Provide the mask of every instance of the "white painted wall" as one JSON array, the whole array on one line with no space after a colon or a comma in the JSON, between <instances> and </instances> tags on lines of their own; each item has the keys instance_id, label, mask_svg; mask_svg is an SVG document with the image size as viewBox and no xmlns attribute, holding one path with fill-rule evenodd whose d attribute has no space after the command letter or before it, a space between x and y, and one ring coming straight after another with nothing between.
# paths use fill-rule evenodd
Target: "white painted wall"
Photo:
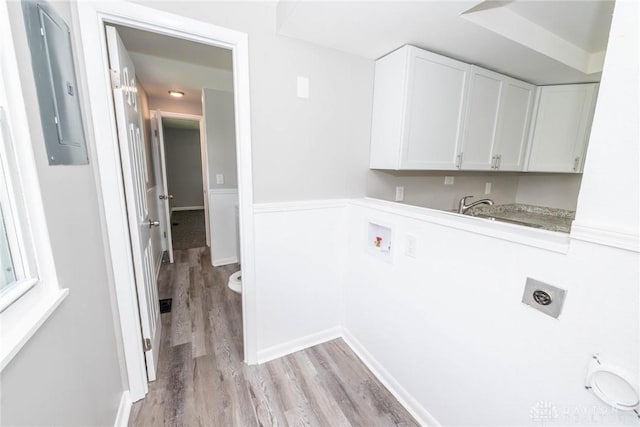
<instances>
[{"instance_id":1,"label":"white painted wall","mask_svg":"<svg viewBox=\"0 0 640 427\"><path fill-rule=\"evenodd\" d=\"M476 200L487 197L499 204L515 203L518 189L518 176L514 174L478 173L450 172L452 173L408 171L392 171L370 170L367 177L367 196L384 200L395 201L395 186L404 186L404 203L406 204L444 210L457 209L460 198L472 194ZM454 176L454 185L448 185L444 184L445 176ZM487 182L491 182L491 194L485 195L485 186Z\"/></svg>"},{"instance_id":2,"label":"white painted wall","mask_svg":"<svg viewBox=\"0 0 640 427\"><path fill-rule=\"evenodd\" d=\"M623 0L616 2L607 52L589 144L576 217L576 223L597 228L605 228L628 234L638 234L640 226L640 191L638 187L640 180L640 128L639 124L640 110L640 79L640 62L638 57L640 49L639 4L634 1Z\"/></svg>"},{"instance_id":3,"label":"white painted wall","mask_svg":"<svg viewBox=\"0 0 640 427\"><path fill-rule=\"evenodd\" d=\"M174 197L170 204L171 208L193 207L204 206L201 150L200 135L200 130L174 128L163 126L164 138L167 181L168 190Z\"/></svg>"},{"instance_id":4,"label":"white painted wall","mask_svg":"<svg viewBox=\"0 0 640 427\"><path fill-rule=\"evenodd\" d=\"M258 322L258 338L259 360L264 361L316 343L314 340L330 337L341 324L343 315L342 296L343 273L347 256L345 244L345 205L339 201L324 202L258 204L255 208L256 263Z\"/></svg>"},{"instance_id":5,"label":"white painted wall","mask_svg":"<svg viewBox=\"0 0 640 427\"><path fill-rule=\"evenodd\" d=\"M556 253L415 219L365 206L351 206L347 227L349 234L349 257L345 282L346 329L423 407L443 425L540 425L530 418L531 408L539 401L550 402L558 411L558 425L572 424L577 416L584 424L595 411L595 424L618 424L618 417L583 388L589 355L599 352L618 361L637 375L638 343L639 290L638 253L572 240L568 254ZM559 320L549 318L520 303L527 276L568 289L565 309ZM390 264L373 257L364 250L366 238L365 227L370 219L395 224L396 264ZM415 259L404 255L404 243L407 233L416 236L418 254ZM621 419L634 423L635 416Z\"/></svg>"},{"instance_id":6,"label":"white painted wall","mask_svg":"<svg viewBox=\"0 0 640 427\"><path fill-rule=\"evenodd\" d=\"M518 176L516 202L520 203L564 209L572 210L576 209L579 191L582 178L582 174L545 174L529 173Z\"/></svg>"},{"instance_id":7,"label":"white painted wall","mask_svg":"<svg viewBox=\"0 0 640 427\"><path fill-rule=\"evenodd\" d=\"M90 130L86 132L88 138L89 164L73 166L48 166L31 64L20 3L9 1L10 20L14 38L32 141L22 141L33 146L44 208L60 287L69 289L69 296L36 333L1 373L2 395L0 402L1 423L8 426L61 425L113 425L122 393L127 387L119 326L115 317L115 304L109 260L106 249L103 212L100 205L94 147ZM51 5L68 24L74 34L69 2L52 2ZM86 78L78 72L81 105L86 106ZM81 46L74 45L77 71L83 68L77 55ZM85 128L91 130L88 114L84 114Z\"/></svg>"},{"instance_id":8,"label":"white painted wall","mask_svg":"<svg viewBox=\"0 0 640 427\"><path fill-rule=\"evenodd\" d=\"M276 2L168 2L143 0L143 5L249 33L250 94L251 101L254 189L255 202L266 202L364 196L368 159L374 63L370 60L275 34ZM296 98L296 76L309 77L310 99Z\"/></svg>"},{"instance_id":9,"label":"white painted wall","mask_svg":"<svg viewBox=\"0 0 640 427\"><path fill-rule=\"evenodd\" d=\"M209 177L209 189L230 188L237 188L237 171L235 125L234 108L234 93L226 92L210 89L203 89L203 111L205 132L207 144L207 153ZM219 174L223 175L223 184L217 184L215 177Z\"/></svg>"}]
</instances>

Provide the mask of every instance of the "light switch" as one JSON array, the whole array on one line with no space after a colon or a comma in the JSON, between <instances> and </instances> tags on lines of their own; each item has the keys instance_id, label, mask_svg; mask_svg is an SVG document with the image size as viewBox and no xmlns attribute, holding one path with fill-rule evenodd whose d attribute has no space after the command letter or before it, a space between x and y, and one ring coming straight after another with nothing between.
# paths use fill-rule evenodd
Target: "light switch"
<instances>
[{"instance_id":1,"label":"light switch","mask_svg":"<svg viewBox=\"0 0 640 427\"><path fill-rule=\"evenodd\" d=\"M453 185L454 183L454 177L452 176L445 176L444 184L447 185Z\"/></svg>"},{"instance_id":2,"label":"light switch","mask_svg":"<svg viewBox=\"0 0 640 427\"><path fill-rule=\"evenodd\" d=\"M414 258L416 258L417 248L417 241L416 236L409 234L406 235L405 244L405 255Z\"/></svg>"},{"instance_id":3,"label":"light switch","mask_svg":"<svg viewBox=\"0 0 640 427\"><path fill-rule=\"evenodd\" d=\"M485 185L485 194L487 195L491 194L492 183L491 182L487 182Z\"/></svg>"},{"instance_id":4,"label":"light switch","mask_svg":"<svg viewBox=\"0 0 640 427\"><path fill-rule=\"evenodd\" d=\"M395 201L403 201L404 197L404 187L402 186L398 186L396 187L395 196Z\"/></svg>"},{"instance_id":5,"label":"light switch","mask_svg":"<svg viewBox=\"0 0 640 427\"><path fill-rule=\"evenodd\" d=\"M309 98L309 79L306 77L298 76L297 79L297 96L300 98Z\"/></svg>"},{"instance_id":6,"label":"light switch","mask_svg":"<svg viewBox=\"0 0 640 427\"><path fill-rule=\"evenodd\" d=\"M220 185L223 184L224 184L224 178L223 174L216 174L216 184Z\"/></svg>"}]
</instances>

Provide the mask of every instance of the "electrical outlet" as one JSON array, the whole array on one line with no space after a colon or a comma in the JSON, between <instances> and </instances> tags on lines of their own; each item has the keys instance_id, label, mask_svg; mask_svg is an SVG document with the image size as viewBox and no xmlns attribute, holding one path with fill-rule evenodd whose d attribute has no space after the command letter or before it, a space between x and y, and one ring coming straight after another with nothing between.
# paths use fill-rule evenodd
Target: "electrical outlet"
<instances>
[{"instance_id":1,"label":"electrical outlet","mask_svg":"<svg viewBox=\"0 0 640 427\"><path fill-rule=\"evenodd\" d=\"M308 77L297 76L297 96L300 98L309 98L309 81Z\"/></svg>"},{"instance_id":2,"label":"electrical outlet","mask_svg":"<svg viewBox=\"0 0 640 427\"><path fill-rule=\"evenodd\" d=\"M405 255L414 258L418 257L417 256L417 240L415 235L408 234L406 235L405 244Z\"/></svg>"},{"instance_id":3,"label":"electrical outlet","mask_svg":"<svg viewBox=\"0 0 640 427\"><path fill-rule=\"evenodd\" d=\"M453 185L454 183L454 177L452 176L445 176L444 184L447 185Z\"/></svg>"},{"instance_id":4,"label":"electrical outlet","mask_svg":"<svg viewBox=\"0 0 640 427\"><path fill-rule=\"evenodd\" d=\"M487 195L491 194L492 183L491 182L487 182L485 185L485 194Z\"/></svg>"},{"instance_id":5,"label":"electrical outlet","mask_svg":"<svg viewBox=\"0 0 640 427\"><path fill-rule=\"evenodd\" d=\"M397 186L396 188L395 197L395 201L403 201L404 197L404 187L402 186Z\"/></svg>"},{"instance_id":6,"label":"electrical outlet","mask_svg":"<svg viewBox=\"0 0 640 427\"><path fill-rule=\"evenodd\" d=\"M216 184L220 185L223 184L224 184L224 178L223 174L216 174Z\"/></svg>"}]
</instances>

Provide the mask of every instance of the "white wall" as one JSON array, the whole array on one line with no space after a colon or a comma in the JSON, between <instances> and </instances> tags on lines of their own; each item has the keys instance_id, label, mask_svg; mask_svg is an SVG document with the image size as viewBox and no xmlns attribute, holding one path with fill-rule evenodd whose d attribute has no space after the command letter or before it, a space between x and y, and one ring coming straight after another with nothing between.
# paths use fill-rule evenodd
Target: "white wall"
<instances>
[{"instance_id":1,"label":"white wall","mask_svg":"<svg viewBox=\"0 0 640 427\"><path fill-rule=\"evenodd\" d=\"M257 312L259 360L265 361L314 344L328 337L333 337L343 318L342 295L343 273L347 256L345 245L345 210L344 203L333 201L328 203L318 202L297 202L290 205L283 203L256 205L255 221Z\"/></svg>"},{"instance_id":2,"label":"white wall","mask_svg":"<svg viewBox=\"0 0 640 427\"><path fill-rule=\"evenodd\" d=\"M589 417L594 414L593 424L604 425L618 424L618 415L629 424L636 422L635 415L624 417L609 410L584 388L586 369L592 353L599 352L626 366L638 378L637 365L640 355L638 343L639 289L638 253L573 240L566 255L448 227L365 206L351 206L347 227L349 234L349 255L345 285L346 329L398 383L443 425L540 425L529 416L534 405L541 401L550 402L558 411L557 425L573 424L577 416L582 424L591 422ZM564 312L557 321L520 303L527 276L568 289ZM394 224L396 255L395 265L374 258L364 250L366 239L365 226L371 220ZM404 242L408 232L417 238L417 258L404 256Z\"/></svg>"},{"instance_id":3,"label":"white wall","mask_svg":"<svg viewBox=\"0 0 640 427\"><path fill-rule=\"evenodd\" d=\"M639 4L634 1L623 0L616 2L605 62L584 170L581 190L576 217L576 223L595 228L606 228L619 233L637 235L640 225L640 191L638 187L640 180L640 129L639 122L640 64L638 57L640 39L638 19Z\"/></svg>"},{"instance_id":4,"label":"white wall","mask_svg":"<svg viewBox=\"0 0 640 427\"><path fill-rule=\"evenodd\" d=\"M57 425L73 426L90 425L113 426L122 392L129 387L123 375L124 367L119 329L114 320L115 297L113 293L109 261L105 247L104 220L99 198L95 157L87 113L84 124L87 130L90 161L88 165L66 166L48 166L31 64L20 3L9 2L10 17L15 40L32 141L22 141L33 145L44 208L60 287L69 289L69 296L19 352L1 374L2 393L0 407L2 425L12 426ZM68 24L73 32L69 2L55 2L50 4ZM78 72L80 97L86 107L86 79ZM81 50L80 46L74 45L76 54ZM76 62L77 69L81 69L83 64Z\"/></svg>"},{"instance_id":5,"label":"white wall","mask_svg":"<svg viewBox=\"0 0 640 427\"><path fill-rule=\"evenodd\" d=\"M582 174L543 174L531 173L529 174L523 174L518 177L518 182L516 198L516 202L519 203L571 210L576 210L577 201L582 178Z\"/></svg>"},{"instance_id":6,"label":"white wall","mask_svg":"<svg viewBox=\"0 0 640 427\"><path fill-rule=\"evenodd\" d=\"M226 92L209 89L203 89L203 103L205 134L206 134L209 181L209 189L224 188L237 188L237 170L234 101L233 93ZM216 174L223 174L223 184L216 184Z\"/></svg>"},{"instance_id":7,"label":"white wall","mask_svg":"<svg viewBox=\"0 0 640 427\"><path fill-rule=\"evenodd\" d=\"M168 190L174 197L170 204L172 208L204 206L201 151L200 130L174 128L163 126L164 138L167 181Z\"/></svg>"},{"instance_id":8,"label":"white wall","mask_svg":"<svg viewBox=\"0 0 640 427\"><path fill-rule=\"evenodd\" d=\"M211 262L213 266L219 266L238 263L238 220L237 216L238 198L238 193L237 189L214 189L208 191L209 203L209 216L211 235Z\"/></svg>"},{"instance_id":9,"label":"white wall","mask_svg":"<svg viewBox=\"0 0 640 427\"><path fill-rule=\"evenodd\" d=\"M182 2L140 1L143 5L249 33L250 92L251 100L254 197L256 202L266 202L364 196L368 155L374 65L373 61L274 34L276 2ZM309 77L310 99L296 98L296 76Z\"/></svg>"},{"instance_id":10,"label":"white wall","mask_svg":"<svg viewBox=\"0 0 640 427\"><path fill-rule=\"evenodd\" d=\"M427 207L434 209L447 210L457 209L460 198L469 195L473 195L475 199L490 198L498 204L504 204L515 203L518 189L518 176L510 173L505 174L450 172L452 173L408 171L392 171L372 170L368 173L367 188L367 196L390 201L395 201L395 186L404 186L404 204ZM454 185L444 185L445 176L454 176ZM485 195L485 186L487 182L491 182L491 194Z\"/></svg>"}]
</instances>

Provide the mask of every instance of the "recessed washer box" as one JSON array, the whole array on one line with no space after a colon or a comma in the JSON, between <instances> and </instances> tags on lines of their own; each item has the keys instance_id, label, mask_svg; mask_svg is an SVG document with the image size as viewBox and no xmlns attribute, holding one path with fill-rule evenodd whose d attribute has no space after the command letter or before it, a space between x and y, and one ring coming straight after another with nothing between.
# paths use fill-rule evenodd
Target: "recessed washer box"
<instances>
[{"instance_id":1,"label":"recessed washer box","mask_svg":"<svg viewBox=\"0 0 640 427\"><path fill-rule=\"evenodd\" d=\"M522 302L554 318L558 318L562 311L563 306L567 291L558 287L540 281L532 278L527 278L523 295Z\"/></svg>"},{"instance_id":2,"label":"recessed washer box","mask_svg":"<svg viewBox=\"0 0 640 427\"><path fill-rule=\"evenodd\" d=\"M367 251L371 254L392 263L393 251L393 228L388 224L383 224L378 222L370 221L367 226L367 238L366 245Z\"/></svg>"}]
</instances>

